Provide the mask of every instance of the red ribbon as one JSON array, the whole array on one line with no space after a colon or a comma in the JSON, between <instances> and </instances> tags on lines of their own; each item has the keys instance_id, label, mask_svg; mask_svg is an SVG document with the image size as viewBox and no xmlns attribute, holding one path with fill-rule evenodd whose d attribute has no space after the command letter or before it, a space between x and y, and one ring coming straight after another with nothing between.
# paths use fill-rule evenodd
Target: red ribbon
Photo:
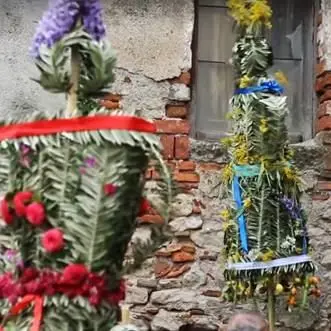
<instances>
[{"instance_id":1,"label":"red ribbon","mask_svg":"<svg viewBox=\"0 0 331 331\"><path fill-rule=\"evenodd\" d=\"M27 295L23 297L21 301L11 308L10 313L11 315L15 316L19 314L24 310L30 306L32 304L34 304L33 319L32 325L30 331L40 331L40 328L43 316L43 297L36 295Z\"/></svg>"},{"instance_id":2,"label":"red ribbon","mask_svg":"<svg viewBox=\"0 0 331 331\"><path fill-rule=\"evenodd\" d=\"M8 139L14 139L22 137L46 135L54 134L64 132L93 131L94 130L127 130L150 133L156 133L156 128L155 124L138 117L130 116L115 116L99 115L101 116L82 117L66 119L44 120L16 124L0 127L0 141Z\"/></svg>"}]
</instances>

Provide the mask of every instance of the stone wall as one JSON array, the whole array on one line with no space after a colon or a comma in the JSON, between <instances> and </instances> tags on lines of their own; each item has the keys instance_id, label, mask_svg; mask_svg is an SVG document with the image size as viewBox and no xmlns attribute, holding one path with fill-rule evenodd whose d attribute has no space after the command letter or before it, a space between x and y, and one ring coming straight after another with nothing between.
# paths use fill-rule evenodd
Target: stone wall
<instances>
[{"instance_id":1,"label":"stone wall","mask_svg":"<svg viewBox=\"0 0 331 331\"><path fill-rule=\"evenodd\" d=\"M164 156L174 171L175 177L182 191L173 206L171 226L175 237L157 252L155 257L148 259L140 271L129 277L127 301L130 305L135 321L142 331L217 330L218 326L226 323L227 319L234 310L248 307L244 305L235 306L222 302L220 295L223 284L221 255L222 241L222 222L219 214L223 204L220 176L228 156L218 143L199 141L190 138L190 107L192 79L191 75L192 59L191 47L194 23L194 0L105 0L106 16L111 41L118 54L117 78L111 92L101 103L109 109L121 109L155 119L164 149ZM304 196L304 205L309 215L309 230L323 282L323 295L318 305L312 306L313 311L291 316L282 310L279 330L314 330L325 331L330 329L331 303L331 229L330 195L331 189L331 135L327 132L331 129L330 110L331 32L330 28L331 0L322 0L322 12L319 16L317 81L316 88L320 104L315 139L295 146L296 160L307 184ZM2 44L0 70L2 74L0 114L4 117L9 110L16 116L39 108L51 113L59 103L59 98L51 98L27 79L32 76L33 67L26 54L35 24L45 6L45 0L0 0L0 39ZM162 222L161 216L151 213L142 217L135 238L146 238L150 235L149 224ZM158 175L152 165L146 175L148 187L152 190Z\"/></svg>"}]
</instances>

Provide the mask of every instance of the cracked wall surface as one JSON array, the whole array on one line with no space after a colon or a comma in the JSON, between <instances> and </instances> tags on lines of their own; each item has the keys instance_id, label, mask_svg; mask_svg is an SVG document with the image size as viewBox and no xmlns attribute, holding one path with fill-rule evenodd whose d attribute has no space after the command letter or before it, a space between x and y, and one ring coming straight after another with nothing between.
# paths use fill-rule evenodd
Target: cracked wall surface
<instances>
[{"instance_id":1,"label":"cracked wall surface","mask_svg":"<svg viewBox=\"0 0 331 331\"><path fill-rule=\"evenodd\" d=\"M116 52L118 59L117 79L112 89L123 95L122 108L130 112L136 111L147 117L162 117L168 98L176 98L189 99L189 91L184 89L174 91L166 80L180 75L181 72L189 69L191 65L191 47L194 9L192 0L104 0L105 18L108 29L108 35ZM19 116L36 110L51 113L64 106L64 97L45 92L35 83L30 80L31 77L37 78L37 72L28 53L31 41L37 24L47 6L47 0L0 0L0 74L2 78L0 82L1 95L0 112L0 117Z\"/></svg>"}]
</instances>

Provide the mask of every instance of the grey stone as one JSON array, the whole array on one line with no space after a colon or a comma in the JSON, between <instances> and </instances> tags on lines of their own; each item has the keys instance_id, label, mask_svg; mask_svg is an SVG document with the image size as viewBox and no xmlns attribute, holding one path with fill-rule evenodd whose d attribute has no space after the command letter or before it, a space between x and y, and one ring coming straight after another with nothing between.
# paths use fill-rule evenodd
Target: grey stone
<instances>
[{"instance_id":1,"label":"grey stone","mask_svg":"<svg viewBox=\"0 0 331 331\"><path fill-rule=\"evenodd\" d=\"M169 100L180 101L190 101L190 88L183 84L174 84L170 86L169 93Z\"/></svg>"},{"instance_id":2,"label":"grey stone","mask_svg":"<svg viewBox=\"0 0 331 331\"><path fill-rule=\"evenodd\" d=\"M165 112L165 107L168 102L168 92L170 84L166 81L158 83L153 80L142 75L133 74L122 68L118 68L115 72L116 76L116 81L112 84L111 91L114 93L122 95L121 106L126 113L135 114L148 118L158 118L164 116ZM129 77L129 83L127 80Z\"/></svg>"},{"instance_id":3,"label":"grey stone","mask_svg":"<svg viewBox=\"0 0 331 331\"><path fill-rule=\"evenodd\" d=\"M140 287L148 288L152 289L156 289L158 284L158 283L156 279L138 279L137 282L137 286Z\"/></svg>"},{"instance_id":4,"label":"grey stone","mask_svg":"<svg viewBox=\"0 0 331 331\"><path fill-rule=\"evenodd\" d=\"M196 289L204 285L206 285L207 281L207 277L205 271L202 271L198 262L197 262L192 265L190 270L184 275L183 280L183 286L189 288Z\"/></svg>"},{"instance_id":5,"label":"grey stone","mask_svg":"<svg viewBox=\"0 0 331 331\"><path fill-rule=\"evenodd\" d=\"M318 139L310 139L312 140L305 141L301 143L291 145L294 151L294 164L302 170L306 170L306 169L310 170L314 169L316 170L320 170L323 164L322 160L325 150L325 148L319 143Z\"/></svg>"},{"instance_id":6,"label":"grey stone","mask_svg":"<svg viewBox=\"0 0 331 331\"><path fill-rule=\"evenodd\" d=\"M226 149L220 143L200 140L191 139L191 158L196 161L203 162L208 162L225 163L229 161L229 158Z\"/></svg>"},{"instance_id":7,"label":"grey stone","mask_svg":"<svg viewBox=\"0 0 331 331\"><path fill-rule=\"evenodd\" d=\"M178 313L172 313L167 311L163 309L161 309L158 314L154 317L151 323L151 327L152 331L172 331L179 330L181 326L185 325L184 321L182 319Z\"/></svg>"},{"instance_id":8,"label":"grey stone","mask_svg":"<svg viewBox=\"0 0 331 331\"><path fill-rule=\"evenodd\" d=\"M188 216L192 213L193 209L193 202L194 198L192 195L184 194L177 194L176 198L171 207L171 214L174 218L177 217Z\"/></svg>"},{"instance_id":9,"label":"grey stone","mask_svg":"<svg viewBox=\"0 0 331 331\"><path fill-rule=\"evenodd\" d=\"M136 286L131 286L127 288L126 297L126 303L131 304L146 304L148 301L148 290L144 288L134 287Z\"/></svg>"},{"instance_id":10,"label":"grey stone","mask_svg":"<svg viewBox=\"0 0 331 331\"><path fill-rule=\"evenodd\" d=\"M203 311L206 311L208 305L207 304L208 301L206 297L199 295L194 291L179 289L171 289L167 290L164 290L153 292L150 299L151 303L155 305L159 305L164 307L168 310L184 311L188 311L194 309L199 309Z\"/></svg>"},{"instance_id":11,"label":"grey stone","mask_svg":"<svg viewBox=\"0 0 331 331\"><path fill-rule=\"evenodd\" d=\"M321 263L324 267L330 268L331 266L331 249L329 249L323 252L323 257Z\"/></svg>"},{"instance_id":12,"label":"grey stone","mask_svg":"<svg viewBox=\"0 0 331 331\"><path fill-rule=\"evenodd\" d=\"M215 252L220 250L222 243L222 233L221 235L222 226L221 222L217 221L205 221L202 230L192 232L190 237L193 242L199 247L201 248L205 248Z\"/></svg>"},{"instance_id":13,"label":"grey stone","mask_svg":"<svg viewBox=\"0 0 331 331\"><path fill-rule=\"evenodd\" d=\"M182 232L190 230L196 230L202 227L203 222L200 215L193 215L188 217L183 217L177 218L170 222L170 226L173 231L176 232Z\"/></svg>"},{"instance_id":14,"label":"grey stone","mask_svg":"<svg viewBox=\"0 0 331 331\"><path fill-rule=\"evenodd\" d=\"M192 54L191 47L193 26L194 22L194 4L192 0L172 0L168 1L158 0L146 0L142 1L130 0L104 0L105 12L105 20L108 27L108 34L113 46L118 54L118 66L126 69L130 72L137 73L144 75L158 81L179 76L182 71L186 71L191 68Z\"/></svg>"},{"instance_id":15,"label":"grey stone","mask_svg":"<svg viewBox=\"0 0 331 331\"><path fill-rule=\"evenodd\" d=\"M200 177L199 187L198 188L201 193L205 196L211 199L220 197L220 195L222 195L224 189L221 184L221 171L209 171L201 170L198 166L197 172L199 173Z\"/></svg>"},{"instance_id":16,"label":"grey stone","mask_svg":"<svg viewBox=\"0 0 331 331\"><path fill-rule=\"evenodd\" d=\"M182 280L178 278L172 278L174 279L169 278L171 279L160 279L159 282L158 287L160 290L165 289L169 289L180 288L182 285Z\"/></svg>"},{"instance_id":17,"label":"grey stone","mask_svg":"<svg viewBox=\"0 0 331 331\"><path fill-rule=\"evenodd\" d=\"M193 315L191 318L191 323L194 328L193 330L197 330L202 329L205 331L218 331L221 324L221 322L217 319L211 316L205 316Z\"/></svg>"}]
</instances>

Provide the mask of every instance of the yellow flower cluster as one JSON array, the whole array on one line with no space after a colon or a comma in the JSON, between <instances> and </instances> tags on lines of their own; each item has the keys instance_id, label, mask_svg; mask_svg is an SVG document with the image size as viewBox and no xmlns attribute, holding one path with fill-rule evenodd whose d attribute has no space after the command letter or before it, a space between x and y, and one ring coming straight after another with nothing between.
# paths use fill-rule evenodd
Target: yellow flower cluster
<instances>
[{"instance_id":1,"label":"yellow flower cluster","mask_svg":"<svg viewBox=\"0 0 331 331\"><path fill-rule=\"evenodd\" d=\"M268 0L255 0L252 5L250 9L250 20L253 24L256 23L261 23L265 24L268 28L271 28L271 22L272 12L271 8L268 4Z\"/></svg>"},{"instance_id":2,"label":"yellow flower cluster","mask_svg":"<svg viewBox=\"0 0 331 331\"><path fill-rule=\"evenodd\" d=\"M241 144L235 148L234 153L235 164L241 165L248 164L249 160L249 156L248 147L246 143L243 143Z\"/></svg>"},{"instance_id":3,"label":"yellow flower cluster","mask_svg":"<svg viewBox=\"0 0 331 331\"><path fill-rule=\"evenodd\" d=\"M251 198L246 198L244 201L244 206L247 210L248 209L252 206L252 202Z\"/></svg>"},{"instance_id":4,"label":"yellow flower cluster","mask_svg":"<svg viewBox=\"0 0 331 331\"><path fill-rule=\"evenodd\" d=\"M282 85L288 85L288 79L285 74L281 71L277 71L274 76L275 76L276 80Z\"/></svg>"},{"instance_id":5,"label":"yellow flower cluster","mask_svg":"<svg viewBox=\"0 0 331 331\"><path fill-rule=\"evenodd\" d=\"M251 86L252 80L248 75L244 75L240 80L239 87L241 88L245 88L249 86L250 84Z\"/></svg>"},{"instance_id":6,"label":"yellow flower cluster","mask_svg":"<svg viewBox=\"0 0 331 331\"><path fill-rule=\"evenodd\" d=\"M260 132L264 134L264 133L268 132L269 128L268 127L268 120L266 119L261 119L259 128Z\"/></svg>"},{"instance_id":7,"label":"yellow flower cluster","mask_svg":"<svg viewBox=\"0 0 331 331\"><path fill-rule=\"evenodd\" d=\"M221 211L221 217L224 219L222 220L228 221L230 219L231 215L228 209L225 209Z\"/></svg>"},{"instance_id":8,"label":"yellow flower cluster","mask_svg":"<svg viewBox=\"0 0 331 331\"><path fill-rule=\"evenodd\" d=\"M238 24L244 26L248 26L259 23L263 24L269 28L271 28L271 20L272 12L271 8L268 4L268 0L228 0L228 6L234 19L236 20Z\"/></svg>"},{"instance_id":9,"label":"yellow flower cluster","mask_svg":"<svg viewBox=\"0 0 331 331\"><path fill-rule=\"evenodd\" d=\"M231 165L226 165L223 170L222 173L222 177L225 183L226 181L226 183L232 180L233 174L233 170Z\"/></svg>"}]
</instances>

